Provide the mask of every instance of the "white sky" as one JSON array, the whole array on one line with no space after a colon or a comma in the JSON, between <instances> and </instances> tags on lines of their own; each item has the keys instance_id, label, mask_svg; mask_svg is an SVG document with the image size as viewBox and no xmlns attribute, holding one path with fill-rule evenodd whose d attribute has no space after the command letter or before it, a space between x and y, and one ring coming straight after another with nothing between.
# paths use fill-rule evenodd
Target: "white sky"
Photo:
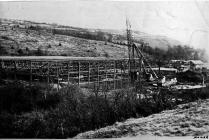
<instances>
[{"instance_id":1,"label":"white sky","mask_svg":"<svg viewBox=\"0 0 209 140\"><path fill-rule=\"evenodd\" d=\"M95 28L116 29L125 29L125 19L127 15L132 23L132 28L141 31L152 34L158 35L162 35L167 36L191 45L197 48L205 48L209 50L209 1L147 1L149 2L141 1L107 1L85 0L79 1L73 0L75 1L33 1L25 2L27 1L19 2L0 2L0 17L3 18L19 19L30 20L40 22L55 23L79 27Z\"/></svg>"}]
</instances>

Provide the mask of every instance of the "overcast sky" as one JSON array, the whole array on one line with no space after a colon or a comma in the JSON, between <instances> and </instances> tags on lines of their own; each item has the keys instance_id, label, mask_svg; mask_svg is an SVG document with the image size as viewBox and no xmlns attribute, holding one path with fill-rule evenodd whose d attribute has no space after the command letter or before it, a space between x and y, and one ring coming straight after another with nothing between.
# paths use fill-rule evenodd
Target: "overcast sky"
<instances>
[{"instance_id":1,"label":"overcast sky","mask_svg":"<svg viewBox=\"0 0 209 140\"><path fill-rule=\"evenodd\" d=\"M79 27L95 28L116 29L125 29L125 19L127 15L129 17L132 25L132 28L141 31L152 34L158 35L162 35L170 37L180 41L191 45L197 48L209 48L209 16L207 15L209 12L209 1L183 1L185 2L177 1L152 1L147 2L141 1L122 1L99 1L93 0L80 1L76 0L74 1L62 1L60 2L56 1L52 1L18 2L0 2L0 17L5 18L30 20L34 21L51 23L55 23Z\"/></svg>"}]
</instances>

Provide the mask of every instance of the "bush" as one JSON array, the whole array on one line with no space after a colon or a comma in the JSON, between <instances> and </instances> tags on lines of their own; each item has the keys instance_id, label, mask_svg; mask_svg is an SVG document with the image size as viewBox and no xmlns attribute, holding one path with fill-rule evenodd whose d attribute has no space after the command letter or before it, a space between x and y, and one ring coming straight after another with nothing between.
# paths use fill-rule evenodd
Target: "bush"
<instances>
[{"instance_id":1,"label":"bush","mask_svg":"<svg viewBox=\"0 0 209 140\"><path fill-rule=\"evenodd\" d=\"M88 95L84 94L80 88L74 85L70 85L69 87L63 88L58 91L50 90L46 91L43 86L34 85L31 87L23 84L19 82L15 82L7 85L0 88L0 128L1 130L0 137L11 138L64 138L72 137L78 134L78 133L103 127L112 124L117 121L122 121L128 118L133 117L145 116L162 111L162 110L174 108L178 103L184 103L197 100L198 98L204 99L209 97L208 92L209 91L208 87L199 91L194 90L192 91L187 91L177 94L165 89L158 90L154 94L150 94L147 90L140 91L140 93L144 95L143 99L137 97L138 91L127 89L119 90L112 93L111 96L105 97L99 95L95 96L94 94ZM180 102L172 101L173 98L180 99L178 98L184 99Z\"/></svg>"},{"instance_id":2,"label":"bush","mask_svg":"<svg viewBox=\"0 0 209 140\"><path fill-rule=\"evenodd\" d=\"M44 53L39 47L35 53L36 56L43 56L44 54Z\"/></svg>"},{"instance_id":3,"label":"bush","mask_svg":"<svg viewBox=\"0 0 209 140\"><path fill-rule=\"evenodd\" d=\"M14 125L13 125L16 119L15 115L5 112L0 112L0 123L1 121L0 126L0 138L9 138L14 137L15 133L15 130Z\"/></svg>"},{"instance_id":4,"label":"bush","mask_svg":"<svg viewBox=\"0 0 209 140\"><path fill-rule=\"evenodd\" d=\"M23 114L18 116L16 121L13 124L15 128L15 132L14 135L15 137L24 138L37 138L37 137L41 138L45 138L47 136L46 133L46 128L47 126L46 121L44 117L46 112L36 111L31 111L33 112Z\"/></svg>"},{"instance_id":5,"label":"bush","mask_svg":"<svg viewBox=\"0 0 209 140\"><path fill-rule=\"evenodd\" d=\"M19 55L23 55L24 53L22 49L18 49L18 51L17 51Z\"/></svg>"},{"instance_id":6,"label":"bush","mask_svg":"<svg viewBox=\"0 0 209 140\"><path fill-rule=\"evenodd\" d=\"M36 85L30 86L25 86L23 83L19 82L12 82L5 86L0 87L0 112L6 111L6 112L14 114L20 114L25 112L29 112L35 109L46 109L55 107L59 102L60 101L60 97L58 93L54 92L51 93L46 96L45 95L43 87L37 86Z\"/></svg>"}]
</instances>

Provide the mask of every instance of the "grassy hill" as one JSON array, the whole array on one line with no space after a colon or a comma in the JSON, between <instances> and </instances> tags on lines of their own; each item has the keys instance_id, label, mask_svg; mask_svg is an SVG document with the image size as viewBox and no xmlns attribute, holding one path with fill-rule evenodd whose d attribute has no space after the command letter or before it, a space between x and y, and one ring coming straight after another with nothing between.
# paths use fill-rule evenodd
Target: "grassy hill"
<instances>
[{"instance_id":1,"label":"grassy hill","mask_svg":"<svg viewBox=\"0 0 209 140\"><path fill-rule=\"evenodd\" d=\"M71 36L55 34L51 33L47 30L41 29L42 30L37 30L29 28L28 26L32 26L27 22L21 23L17 23L13 21L9 22L4 20L5 21L1 21L0 35L1 55L51 55L74 56L80 56L86 57L84 56L98 57L102 56L109 57L116 57L118 58L123 57L127 57L127 47L123 45L120 45L108 42L80 38ZM43 27L46 29L49 27ZM54 25L50 25L50 27L52 26Z\"/></svg>"},{"instance_id":2,"label":"grassy hill","mask_svg":"<svg viewBox=\"0 0 209 140\"><path fill-rule=\"evenodd\" d=\"M58 25L57 24L37 23L29 21L13 20L4 19L0 19L0 43L1 55L57 55L68 56L89 57L87 56L96 57L101 57L122 58L127 57L127 46L125 46L126 42L126 31L112 30L86 29L74 27ZM138 42L143 41L149 43L150 46L154 48L154 47L167 48L168 46L172 46L177 45L182 43L166 37L158 36L154 36L144 33L138 31L134 31L133 34L135 41Z\"/></svg>"},{"instance_id":3,"label":"grassy hill","mask_svg":"<svg viewBox=\"0 0 209 140\"><path fill-rule=\"evenodd\" d=\"M146 136L150 135L161 136L197 136L207 135L209 131L209 125L208 127L209 121L208 114L209 110L208 107L209 103L207 98L207 100L203 100L195 102L191 102L186 104L178 105L176 109L164 111L158 114L154 114L147 117L140 118L136 119L129 119L123 122L118 122L111 126L109 126L93 131L89 131L78 135L74 138L82 139L97 138L112 138L121 137L119 138L133 136L139 138L144 135Z\"/></svg>"}]
</instances>

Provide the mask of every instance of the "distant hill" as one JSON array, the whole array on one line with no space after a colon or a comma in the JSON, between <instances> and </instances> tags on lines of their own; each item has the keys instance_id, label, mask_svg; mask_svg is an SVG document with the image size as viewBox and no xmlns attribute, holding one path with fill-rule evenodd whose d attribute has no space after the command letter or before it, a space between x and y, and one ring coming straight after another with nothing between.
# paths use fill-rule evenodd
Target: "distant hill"
<instances>
[{"instance_id":1,"label":"distant hill","mask_svg":"<svg viewBox=\"0 0 209 140\"><path fill-rule=\"evenodd\" d=\"M115 58L127 57L127 46L117 44L109 42L91 39L84 38L80 37L74 37L77 35L81 35L87 31L87 29L76 28L72 27L67 27L67 28L72 35L67 35L57 34L53 32L56 28L59 32L66 28L65 26L59 26L54 24L38 23L27 21L9 20L1 19L0 26L0 51L1 55L57 55L68 56L89 57L87 56L96 57L117 57Z\"/></svg>"},{"instance_id":2,"label":"distant hill","mask_svg":"<svg viewBox=\"0 0 209 140\"><path fill-rule=\"evenodd\" d=\"M0 41L2 50L1 51L1 55L55 55L78 56L91 56L95 57L100 56L121 58L119 57L127 57L126 35L126 31L124 30L91 29L74 27L54 24L42 23L38 23L30 21L0 19ZM142 41L149 44L150 47L155 48L155 47L159 48L166 49L173 46L182 45L179 41L162 36L156 36L145 33L138 31L133 31L134 40L136 44Z\"/></svg>"}]
</instances>

